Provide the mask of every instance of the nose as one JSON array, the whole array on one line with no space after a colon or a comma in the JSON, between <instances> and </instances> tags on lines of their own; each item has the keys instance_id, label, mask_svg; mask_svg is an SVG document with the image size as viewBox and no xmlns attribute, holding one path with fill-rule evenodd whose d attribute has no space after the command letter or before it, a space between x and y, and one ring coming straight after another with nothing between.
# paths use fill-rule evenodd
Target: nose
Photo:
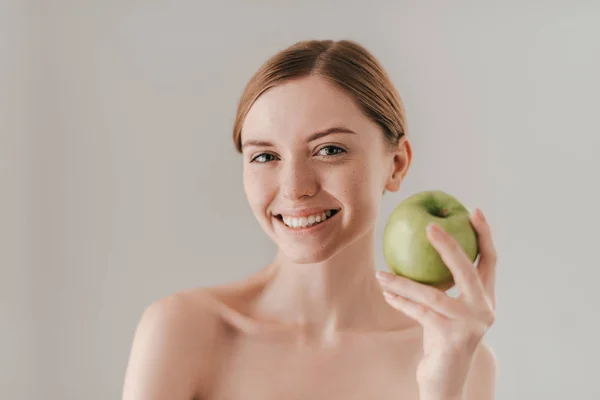
<instances>
[{"instance_id":1,"label":"nose","mask_svg":"<svg viewBox=\"0 0 600 400\"><path fill-rule=\"evenodd\" d=\"M294 201L298 200L304 197L312 197L317 193L319 186L318 177L315 170L307 164L301 161L290 161L285 165L283 167L280 179L280 191L283 198L287 200Z\"/></svg>"}]
</instances>

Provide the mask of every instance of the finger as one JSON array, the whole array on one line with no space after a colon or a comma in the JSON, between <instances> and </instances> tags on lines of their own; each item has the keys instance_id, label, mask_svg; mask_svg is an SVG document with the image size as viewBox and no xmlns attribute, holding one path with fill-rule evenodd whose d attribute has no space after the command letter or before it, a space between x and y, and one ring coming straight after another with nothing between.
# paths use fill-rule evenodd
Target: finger
<instances>
[{"instance_id":1,"label":"finger","mask_svg":"<svg viewBox=\"0 0 600 400\"><path fill-rule=\"evenodd\" d=\"M427 235L432 245L437 251L445 264L451 272L457 287L466 298L472 301L478 301L485 297L485 291L472 263L458 242L449 234L442 229L439 225L433 223L427 226Z\"/></svg>"},{"instance_id":2,"label":"finger","mask_svg":"<svg viewBox=\"0 0 600 400\"><path fill-rule=\"evenodd\" d=\"M407 298L417 303L421 303L429 307L436 312L443 315L448 318L456 318L460 316L462 311L460 307L461 303L453 299L444 292L436 288L412 280L404 277L395 275L384 271L378 271L376 275L381 285L386 289L397 293L403 297Z\"/></svg>"},{"instance_id":3,"label":"finger","mask_svg":"<svg viewBox=\"0 0 600 400\"><path fill-rule=\"evenodd\" d=\"M441 332L449 321L447 318L442 315L437 313L426 305L415 302L409 299L390 291L385 290L384 292L384 297L390 306L404 313L411 318L419 322L422 326L430 328Z\"/></svg>"},{"instance_id":4,"label":"finger","mask_svg":"<svg viewBox=\"0 0 600 400\"><path fill-rule=\"evenodd\" d=\"M497 255L494 243L492 237L491 230L489 225L480 209L476 209L471 218L471 221L478 234L478 242L480 253L477 269L478 274L485 291L495 307L496 265L497 267Z\"/></svg>"}]
</instances>

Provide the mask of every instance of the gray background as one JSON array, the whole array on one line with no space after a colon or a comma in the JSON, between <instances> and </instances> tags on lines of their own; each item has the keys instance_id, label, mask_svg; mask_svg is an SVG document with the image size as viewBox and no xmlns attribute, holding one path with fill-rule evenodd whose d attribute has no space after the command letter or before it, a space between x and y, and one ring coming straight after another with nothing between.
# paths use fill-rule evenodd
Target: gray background
<instances>
[{"instance_id":1,"label":"gray background","mask_svg":"<svg viewBox=\"0 0 600 400\"><path fill-rule=\"evenodd\" d=\"M1 0L0 13L0 397L7 399L119 399L134 328L145 306L157 298L185 288L222 283L248 275L269 262L275 250L247 207L241 180L241 160L232 147L231 130L237 100L247 79L268 56L300 39L349 38L362 43L382 61L405 102L415 161L400 192L384 196L379 233L396 202L415 192L433 188L451 192L470 207L482 207L491 222L499 254L497 322L486 337L499 359L497 399L600 399L598 376L599 337L598 188L600 134L598 116L600 84L600 5L596 1L410 2L225 1L51 1ZM381 252L378 263L386 269Z\"/></svg>"}]
</instances>

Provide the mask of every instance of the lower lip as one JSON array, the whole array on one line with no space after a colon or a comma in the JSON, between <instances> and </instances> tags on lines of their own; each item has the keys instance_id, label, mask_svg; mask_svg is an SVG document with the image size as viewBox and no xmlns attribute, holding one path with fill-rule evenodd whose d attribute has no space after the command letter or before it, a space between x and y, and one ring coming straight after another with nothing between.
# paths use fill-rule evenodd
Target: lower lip
<instances>
[{"instance_id":1,"label":"lower lip","mask_svg":"<svg viewBox=\"0 0 600 400\"><path fill-rule=\"evenodd\" d=\"M292 228L286 225L283 221L276 217L272 217L275 219L285 228L285 230L293 234L307 234L311 233L316 232L328 226L330 221L336 218L341 212L341 210L334 215L328 218L323 222L316 224L317 225L308 226L304 228Z\"/></svg>"}]
</instances>

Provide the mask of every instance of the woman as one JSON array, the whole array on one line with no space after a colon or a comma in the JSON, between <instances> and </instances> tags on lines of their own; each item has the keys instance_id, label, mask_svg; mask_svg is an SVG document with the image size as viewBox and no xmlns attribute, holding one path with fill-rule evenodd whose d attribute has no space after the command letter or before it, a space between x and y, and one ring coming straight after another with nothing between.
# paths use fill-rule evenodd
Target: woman
<instances>
[{"instance_id":1,"label":"woman","mask_svg":"<svg viewBox=\"0 0 600 400\"><path fill-rule=\"evenodd\" d=\"M269 59L250 80L241 98L233 132L235 146L242 155L244 188L252 210L262 228L279 247L271 264L247 279L222 286L184 291L158 300L146 309L136 330L123 390L124 400L255 399L361 399L484 400L493 398L496 370L494 354L482 339L494 319L495 251L488 226L479 210L471 218L479 234L480 256L476 270L452 239L434 226L427 235L451 270L461 295L457 300L445 294L443 290L384 273L376 274L374 238L382 193L398 191L411 163L412 151L405 134L405 117L400 98L378 61L360 45L349 41L306 41L293 45Z\"/></svg>"}]
</instances>

